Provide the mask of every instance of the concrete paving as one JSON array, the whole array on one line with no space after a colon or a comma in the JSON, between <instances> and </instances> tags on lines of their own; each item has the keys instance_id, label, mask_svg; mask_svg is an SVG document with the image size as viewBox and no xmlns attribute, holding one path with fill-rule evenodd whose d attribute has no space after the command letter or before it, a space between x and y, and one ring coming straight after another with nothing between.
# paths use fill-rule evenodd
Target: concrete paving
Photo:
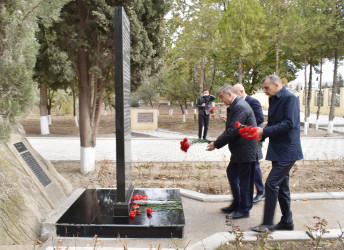
<instances>
[{"instance_id":1,"label":"concrete paving","mask_svg":"<svg viewBox=\"0 0 344 250\"><path fill-rule=\"evenodd\" d=\"M195 144L185 153L181 151L179 141L186 137L191 141L198 138L196 134L186 134L160 129L155 130L132 130L133 134L140 135L139 137L133 137L131 142L132 154L132 160L136 162L146 162L150 161L157 162L206 161L229 161L230 153L227 147L222 148L211 152L206 151L206 144ZM320 160L339 159L343 158L344 154L343 150L344 146L344 117L334 117L334 130L337 132L343 132L343 136L337 137L302 137L301 142L305 160ZM77 137L29 137L28 139L34 148L45 158L52 161L79 161L80 157L80 139ZM116 141L114 133L114 138L97 138L96 155L96 160L99 161L106 159L116 161ZM328 115L320 115L319 120L320 127L327 128ZM311 126L315 126L316 114L312 114L308 120ZM268 139L263 144L263 153L266 154ZM300 112L301 122L303 122L304 117L304 113ZM268 114L265 109L264 113Z\"/></svg>"},{"instance_id":2,"label":"concrete paving","mask_svg":"<svg viewBox=\"0 0 344 250\"><path fill-rule=\"evenodd\" d=\"M104 249L112 250L117 249L123 249L123 242L131 249L158 249L158 245L163 249L200 249L216 249L227 242L235 240L233 235L228 232L230 228L226 224L225 214L220 212L220 208L228 205L232 195L206 195L191 191L181 189L185 218L186 222L185 229L184 239L107 239L103 238L99 239ZM323 236L328 239L338 238L341 232L339 226L344 224L344 206L344 193L305 193L305 194L292 194L292 208L295 226L294 231L280 231L271 233L273 240L279 241L288 240L310 240L306 233L307 227L313 227L317 221L312 216L318 216L328 222L327 228L330 232ZM250 227L261 224L264 202L260 202L254 206L250 213L250 218L232 221L244 231L244 241L257 241L257 233L251 232ZM71 247L77 245L80 249L92 249L87 247L92 246L94 239L88 238L77 238L56 237L46 242L40 249L52 249L57 246L59 239L61 249L75 249ZM281 216L279 209L277 209L275 218L276 222ZM75 200L81 194L80 190L76 190ZM63 208L68 207L62 204ZM66 203L71 203L70 199ZM61 209L60 213L64 213Z\"/></svg>"},{"instance_id":3,"label":"concrete paving","mask_svg":"<svg viewBox=\"0 0 344 250\"><path fill-rule=\"evenodd\" d=\"M194 161L202 161L206 162L213 161L229 161L230 157L230 153L227 147L216 150L210 152L206 151L206 144L202 143L192 145L187 153L180 150L180 141L186 136L181 134L176 139L159 137L153 138L133 138L131 142L132 158L133 162L171 162ZM47 137L29 137L28 140L37 151L45 158L52 161L79 161L80 157L80 142L79 138L60 137L59 138ZM302 137L301 142L305 160L319 160L340 159L344 157L344 137ZM99 161L106 159L116 161L116 138L97 138L96 155L96 160ZM263 145L263 150L265 155L267 149L268 139ZM193 137L188 137L191 142ZM157 136L160 136L157 131Z\"/></svg>"},{"instance_id":4,"label":"concrete paving","mask_svg":"<svg viewBox=\"0 0 344 250\"><path fill-rule=\"evenodd\" d=\"M186 222L184 239L98 239L106 250L123 249L124 243L131 249L182 249L216 249L227 242L235 239L227 230L225 215L219 209L229 204L232 197L228 195L208 195L186 190L181 190ZM132 160L136 162L154 161L159 162L200 161L229 161L230 154L227 147L211 152L205 151L206 144L194 144L187 153L181 152L179 141L185 137L190 140L195 139L196 135L188 135L159 129L154 131L132 131L141 134L140 138L132 138ZM311 193L292 194L292 209L294 217L295 230L291 232L286 231L274 232L272 236L274 240L294 240L309 239L305 232L307 226L313 227L316 222L312 216L318 216L328 221L328 228L330 233L324 235L324 238L337 238L340 233L339 225L344 226L344 192ZM30 137L29 140L33 147L45 158L52 161L60 161L79 160L80 152L80 143L79 138ZM302 137L302 144L305 160L320 160L343 159L344 137ZM249 228L261 224L264 201L253 206L249 219L235 220L234 224L239 226L244 232L245 240L256 240L256 233L250 231ZM61 239L60 247L72 247L77 245L79 249L93 249L94 240L89 238L73 238L56 237L46 242L40 249L52 249L57 246L57 242ZM96 161L105 159L116 160L116 147L115 138L97 138ZM335 130L344 126L344 119L335 117ZM275 217L276 223L281 215L279 208L277 208ZM322 116L322 125L327 124L326 117ZM263 146L267 149L267 141ZM312 124L312 117L308 120Z\"/></svg>"}]
</instances>

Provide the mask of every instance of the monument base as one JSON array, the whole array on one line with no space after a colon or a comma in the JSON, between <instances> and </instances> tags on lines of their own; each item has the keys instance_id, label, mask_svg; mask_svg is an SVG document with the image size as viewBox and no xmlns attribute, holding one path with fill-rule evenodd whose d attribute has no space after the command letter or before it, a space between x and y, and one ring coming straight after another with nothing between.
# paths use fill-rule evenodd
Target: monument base
<instances>
[{"instance_id":1,"label":"monument base","mask_svg":"<svg viewBox=\"0 0 344 250\"><path fill-rule=\"evenodd\" d=\"M115 214L114 203L116 199L116 189L87 189L82 194L62 216L56 223L56 234L60 236L71 237L93 237L98 234L98 237L111 238L115 238L119 237L124 238L183 238L184 232L185 221L180 192L179 189L155 189L140 189L134 190L133 196L138 195L148 195L148 201L140 200L139 213L135 217L119 216ZM148 215L146 211L148 207L152 209L152 213Z\"/></svg>"}]
</instances>

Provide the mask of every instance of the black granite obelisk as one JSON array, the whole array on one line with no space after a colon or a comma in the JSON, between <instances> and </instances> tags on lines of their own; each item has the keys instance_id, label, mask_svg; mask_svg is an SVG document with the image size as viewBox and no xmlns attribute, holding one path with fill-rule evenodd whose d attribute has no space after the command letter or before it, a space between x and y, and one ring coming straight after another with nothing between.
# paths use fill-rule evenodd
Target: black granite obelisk
<instances>
[{"instance_id":1,"label":"black granite obelisk","mask_svg":"<svg viewBox=\"0 0 344 250\"><path fill-rule=\"evenodd\" d=\"M123 7L115 7L114 13L115 15L115 36L114 40L115 46L115 100L116 122L116 159L117 189L117 197L115 201L115 216L129 216L129 204L134 188L131 182L131 171L132 167L131 152L131 134L130 111L130 28L130 23Z\"/></svg>"}]
</instances>

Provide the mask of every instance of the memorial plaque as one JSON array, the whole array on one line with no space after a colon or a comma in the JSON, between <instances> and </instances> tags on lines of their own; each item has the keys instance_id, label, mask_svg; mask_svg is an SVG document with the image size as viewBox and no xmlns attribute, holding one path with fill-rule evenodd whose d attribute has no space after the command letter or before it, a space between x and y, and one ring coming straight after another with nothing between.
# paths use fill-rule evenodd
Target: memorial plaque
<instances>
[{"instance_id":1,"label":"memorial plaque","mask_svg":"<svg viewBox=\"0 0 344 250\"><path fill-rule=\"evenodd\" d=\"M15 143L14 145L18 152L21 153L27 150L26 146L21 142L17 142L19 143Z\"/></svg>"},{"instance_id":2,"label":"memorial plaque","mask_svg":"<svg viewBox=\"0 0 344 250\"><path fill-rule=\"evenodd\" d=\"M33 172L43 186L45 187L51 183L51 181L49 177L46 174L38 163L29 151L26 152L21 154L22 157L27 164Z\"/></svg>"},{"instance_id":3,"label":"memorial plaque","mask_svg":"<svg viewBox=\"0 0 344 250\"><path fill-rule=\"evenodd\" d=\"M153 118L153 113L151 112L145 112L141 113L138 113L138 123L153 123L154 119Z\"/></svg>"},{"instance_id":4,"label":"memorial plaque","mask_svg":"<svg viewBox=\"0 0 344 250\"><path fill-rule=\"evenodd\" d=\"M129 20L123 8L124 7L115 7L115 36L114 40L115 44L115 81L116 125L116 155L117 163L116 161L117 181L117 198L115 203L121 207L121 203L129 203L133 190L133 186L131 183L131 170L132 166L131 159L131 138L130 115L130 34L130 25ZM128 215L129 211L126 211L124 215Z\"/></svg>"}]
</instances>

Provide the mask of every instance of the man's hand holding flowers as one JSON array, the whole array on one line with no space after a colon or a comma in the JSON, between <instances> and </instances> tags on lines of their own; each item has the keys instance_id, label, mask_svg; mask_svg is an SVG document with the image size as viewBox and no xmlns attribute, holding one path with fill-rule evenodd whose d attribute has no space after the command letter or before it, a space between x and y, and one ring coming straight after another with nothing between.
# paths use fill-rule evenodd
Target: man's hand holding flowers
<instances>
[{"instance_id":1,"label":"man's hand holding flowers","mask_svg":"<svg viewBox=\"0 0 344 250\"><path fill-rule=\"evenodd\" d=\"M259 141L258 140L261 136L257 133L258 129L258 127L249 126L241 124L238 120L235 124L235 125L239 130L238 132L243 138L253 140Z\"/></svg>"},{"instance_id":2,"label":"man's hand holding flowers","mask_svg":"<svg viewBox=\"0 0 344 250\"><path fill-rule=\"evenodd\" d=\"M255 140L255 141L260 142L262 138L263 134L263 128L259 127L257 127L257 130L256 135L257 133L259 137L256 139Z\"/></svg>"}]
</instances>

